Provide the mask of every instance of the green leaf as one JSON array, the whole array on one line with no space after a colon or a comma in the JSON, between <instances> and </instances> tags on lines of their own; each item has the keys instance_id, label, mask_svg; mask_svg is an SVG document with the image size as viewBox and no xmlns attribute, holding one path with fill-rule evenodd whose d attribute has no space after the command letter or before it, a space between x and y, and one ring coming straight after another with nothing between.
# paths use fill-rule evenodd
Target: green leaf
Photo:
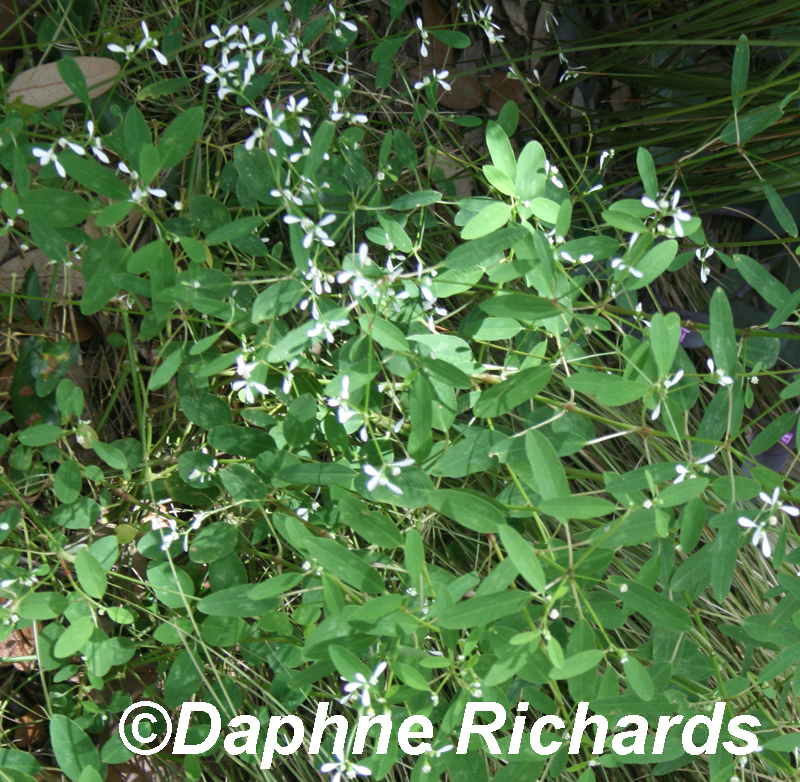
<instances>
[{"instance_id":1,"label":"green leaf","mask_svg":"<svg viewBox=\"0 0 800 782\"><path fill-rule=\"evenodd\" d=\"M480 418L491 418L500 416L510 412L517 407L537 395L548 383L552 375L552 369L547 366L538 366L524 369L514 373L506 380L489 388L481 393L473 409L474 414Z\"/></svg>"},{"instance_id":2,"label":"green leaf","mask_svg":"<svg viewBox=\"0 0 800 782\"><path fill-rule=\"evenodd\" d=\"M790 237L798 237L798 228L790 210L786 206L783 200L771 185L763 181L762 189L767 200L778 222L783 229Z\"/></svg>"},{"instance_id":3,"label":"green leaf","mask_svg":"<svg viewBox=\"0 0 800 782\"><path fill-rule=\"evenodd\" d=\"M454 607L442 613L436 622L440 628L454 630L485 626L490 623L521 611L532 599L532 595L526 592L515 590L470 598L459 603Z\"/></svg>"},{"instance_id":4,"label":"green leaf","mask_svg":"<svg viewBox=\"0 0 800 782\"><path fill-rule=\"evenodd\" d=\"M88 189L102 196L119 201L128 201L131 197L131 191L110 169L101 165L91 158L80 156L71 151L59 155L59 161L63 166L69 177L75 180Z\"/></svg>"},{"instance_id":5,"label":"green leaf","mask_svg":"<svg viewBox=\"0 0 800 782\"><path fill-rule=\"evenodd\" d=\"M565 659L564 664L559 667L554 667L550 670L548 675L550 679L561 680L570 679L585 673L591 670L596 670L600 662L605 657L605 651L601 650L588 650L580 652Z\"/></svg>"},{"instance_id":6,"label":"green leaf","mask_svg":"<svg viewBox=\"0 0 800 782\"><path fill-rule=\"evenodd\" d=\"M152 391L160 388L167 384L175 375L179 370L184 358L183 352L184 350L183 345L179 345L177 349L173 349L163 360L153 373L152 373L148 382L148 390Z\"/></svg>"},{"instance_id":7,"label":"green leaf","mask_svg":"<svg viewBox=\"0 0 800 782\"><path fill-rule=\"evenodd\" d=\"M82 616L73 621L60 636L53 649L53 653L57 657L67 658L77 653L90 638L95 628L94 620L92 616Z\"/></svg>"},{"instance_id":8,"label":"green leaf","mask_svg":"<svg viewBox=\"0 0 800 782\"><path fill-rule=\"evenodd\" d=\"M251 321L256 324L266 320L279 317L293 310L302 298L305 290L302 284L296 279L288 279L273 284L257 296L253 303Z\"/></svg>"},{"instance_id":9,"label":"green leaf","mask_svg":"<svg viewBox=\"0 0 800 782\"><path fill-rule=\"evenodd\" d=\"M437 191L428 190L426 191L420 191L403 195L395 199L389 206L390 209L401 211L405 211L420 207L431 205L439 202L443 195Z\"/></svg>"},{"instance_id":10,"label":"green leaf","mask_svg":"<svg viewBox=\"0 0 800 782\"><path fill-rule=\"evenodd\" d=\"M291 590L301 582L305 577L306 573L285 573L274 577L253 586L248 593L249 598L256 601L267 600L286 593Z\"/></svg>"},{"instance_id":11,"label":"green leaf","mask_svg":"<svg viewBox=\"0 0 800 782\"><path fill-rule=\"evenodd\" d=\"M499 460L493 452L493 446L505 439L505 435L479 427L468 427L464 431L464 437L449 447L430 470L431 475L453 478L460 478L474 473L489 470L499 465Z\"/></svg>"},{"instance_id":12,"label":"green leaf","mask_svg":"<svg viewBox=\"0 0 800 782\"><path fill-rule=\"evenodd\" d=\"M493 165L500 170L513 182L516 177L516 160L513 149L507 136L501 127L495 122L491 120L487 121L486 142Z\"/></svg>"},{"instance_id":13,"label":"green leaf","mask_svg":"<svg viewBox=\"0 0 800 782\"><path fill-rule=\"evenodd\" d=\"M342 521L370 544L391 549L403 547L403 538L395 524L391 519L384 514L377 511L369 510L363 502L351 495L345 495L339 500L338 507Z\"/></svg>"},{"instance_id":14,"label":"green leaf","mask_svg":"<svg viewBox=\"0 0 800 782\"><path fill-rule=\"evenodd\" d=\"M239 537L239 532L236 526L223 522L215 522L202 527L198 534L192 538L188 551L190 560L197 563L211 563L223 558L235 550Z\"/></svg>"},{"instance_id":15,"label":"green leaf","mask_svg":"<svg viewBox=\"0 0 800 782\"><path fill-rule=\"evenodd\" d=\"M668 313L666 316L657 312L651 319L651 326L649 334L651 349L658 368L659 377L664 377L669 374L679 345L681 330L680 317L675 313Z\"/></svg>"},{"instance_id":16,"label":"green leaf","mask_svg":"<svg viewBox=\"0 0 800 782\"><path fill-rule=\"evenodd\" d=\"M737 269L745 280L773 307L779 308L790 298L791 294L787 288L759 263L746 255L734 254L733 259Z\"/></svg>"},{"instance_id":17,"label":"green leaf","mask_svg":"<svg viewBox=\"0 0 800 782\"><path fill-rule=\"evenodd\" d=\"M746 92L749 71L750 53L750 49L747 36L742 33L739 38L739 42L735 48L734 55L731 78L731 85L732 103L734 111L738 112L741 107L743 99L742 93Z\"/></svg>"},{"instance_id":18,"label":"green leaf","mask_svg":"<svg viewBox=\"0 0 800 782\"><path fill-rule=\"evenodd\" d=\"M359 324L362 330L366 333L381 346L389 350L398 351L407 353L410 352L410 347L402 331L396 326L388 321L373 315L369 315L365 313L359 316Z\"/></svg>"},{"instance_id":19,"label":"green leaf","mask_svg":"<svg viewBox=\"0 0 800 782\"><path fill-rule=\"evenodd\" d=\"M70 89L75 97L79 99L81 103L86 106L90 105L89 93L85 77L80 67L71 56L65 55L57 61L57 66L58 72L64 82Z\"/></svg>"},{"instance_id":20,"label":"green leaf","mask_svg":"<svg viewBox=\"0 0 800 782\"><path fill-rule=\"evenodd\" d=\"M137 106L131 104L125 115L122 128L124 137L127 161L130 169L137 170L141 151L146 145L152 144L152 136L148 125L142 113Z\"/></svg>"},{"instance_id":21,"label":"green leaf","mask_svg":"<svg viewBox=\"0 0 800 782\"><path fill-rule=\"evenodd\" d=\"M487 235L506 225L511 216L511 208L508 204L500 202L491 202L469 220L462 230L461 238L465 240L476 239Z\"/></svg>"},{"instance_id":22,"label":"green leaf","mask_svg":"<svg viewBox=\"0 0 800 782\"><path fill-rule=\"evenodd\" d=\"M447 46L457 49L465 49L470 45L471 39L464 33L455 30L437 29L432 29L429 33Z\"/></svg>"},{"instance_id":23,"label":"green leaf","mask_svg":"<svg viewBox=\"0 0 800 782\"><path fill-rule=\"evenodd\" d=\"M798 417L797 412L793 411L782 415L773 421L753 439L748 450L750 454L757 455L762 453L779 441L781 437L788 433L797 422Z\"/></svg>"},{"instance_id":24,"label":"green leaf","mask_svg":"<svg viewBox=\"0 0 800 782\"><path fill-rule=\"evenodd\" d=\"M770 681L780 675L789 668L795 666L800 660L800 642L797 642L785 649L768 663L764 667L758 677L757 684L761 684Z\"/></svg>"},{"instance_id":25,"label":"green leaf","mask_svg":"<svg viewBox=\"0 0 800 782\"><path fill-rule=\"evenodd\" d=\"M528 234L527 230L521 226L510 226L465 243L451 251L442 262L443 267L453 269L465 269L497 262L504 257L504 252L524 236Z\"/></svg>"},{"instance_id":26,"label":"green leaf","mask_svg":"<svg viewBox=\"0 0 800 782\"><path fill-rule=\"evenodd\" d=\"M431 493L429 501L431 506L437 511L461 524L471 530L482 533L496 533L505 526L505 518L503 512L490 500L476 492L465 489L440 489Z\"/></svg>"},{"instance_id":27,"label":"green leaf","mask_svg":"<svg viewBox=\"0 0 800 782\"><path fill-rule=\"evenodd\" d=\"M79 782L83 769L89 767L99 772L101 764L99 753L91 739L76 722L61 714L53 714L50 719L49 728L50 741L59 767L72 782Z\"/></svg>"},{"instance_id":28,"label":"green leaf","mask_svg":"<svg viewBox=\"0 0 800 782\"><path fill-rule=\"evenodd\" d=\"M384 582L377 572L365 561L352 552L333 540L318 538L311 538L303 542L304 546L309 555L316 560L328 574L335 576L345 583L369 594L383 594L385 590Z\"/></svg>"},{"instance_id":29,"label":"green leaf","mask_svg":"<svg viewBox=\"0 0 800 782\"><path fill-rule=\"evenodd\" d=\"M623 232L643 234L647 232L647 228L641 220L624 212L616 210L604 210L601 214L603 220L613 227Z\"/></svg>"},{"instance_id":30,"label":"green leaf","mask_svg":"<svg viewBox=\"0 0 800 782\"><path fill-rule=\"evenodd\" d=\"M668 239L660 242L650 249L642 259L635 264L635 268L643 274L641 278L634 277L626 279L625 286L629 291L637 290L649 284L661 275L670 265L677 254L678 244L674 239Z\"/></svg>"},{"instance_id":31,"label":"green leaf","mask_svg":"<svg viewBox=\"0 0 800 782\"><path fill-rule=\"evenodd\" d=\"M59 593L49 591L40 591L27 594L20 603L17 612L22 618L37 621L58 618L69 606L69 599Z\"/></svg>"},{"instance_id":32,"label":"green leaf","mask_svg":"<svg viewBox=\"0 0 800 782\"><path fill-rule=\"evenodd\" d=\"M636 582L623 579L617 586L615 593L620 594L626 607L643 615L654 625L661 625L665 628L677 632L690 632L693 626L692 622L687 610L671 600L663 594Z\"/></svg>"},{"instance_id":33,"label":"green leaf","mask_svg":"<svg viewBox=\"0 0 800 782\"><path fill-rule=\"evenodd\" d=\"M177 116L170 124L158 140L157 148L160 158L160 169L171 168L180 164L188 154L198 139L203 137L204 113L202 107L197 106L188 109Z\"/></svg>"},{"instance_id":34,"label":"green leaf","mask_svg":"<svg viewBox=\"0 0 800 782\"><path fill-rule=\"evenodd\" d=\"M714 543L715 555L712 560L711 575L711 584L714 597L720 603L726 599L729 594L735 571L738 553L742 540L741 527L734 522L726 524L719 529Z\"/></svg>"},{"instance_id":35,"label":"green leaf","mask_svg":"<svg viewBox=\"0 0 800 782\"><path fill-rule=\"evenodd\" d=\"M79 583L84 590L89 596L99 600L103 598L107 588L107 579L105 571L101 565L88 550L80 550L75 558L75 568Z\"/></svg>"},{"instance_id":36,"label":"green leaf","mask_svg":"<svg viewBox=\"0 0 800 782\"><path fill-rule=\"evenodd\" d=\"M491 316L515 318L520 321L531 323L558 315L562 312L548 299L530 294L518 293L497 294L479 305L482 310Z\"/></svg>"},{"instance_id":37,"label":"green leaf","mask_svg":"<svg viewBox=\"0 0 800 782\"><path fill-rule=\"evenodd\" d=\"M318 463L304 463L283 468L277 475L278 479L287 484L306 486L324 486L347 485L358 475L351 469L342 464L323 462Z\"/></svg>"},{"instance_id":38,"label":"green leaf","mask_svg":"<svg viewBox=\"0 0 800 782\"><path fill-rule=\"evenodd\" d=\"M530 544L513 528L505 524L499 527L500 539L510 558L519 572L536 592L545 593L547 580L543 569L538 559L538 554Z\"/></svg>"},{"instance_id":39,"label":"green leaf","mask_svg":"<svg viewBox=\"0 0 800 782\"><path fill-rule=\"evenodd\" d=\"M782 119L784 111L780 104L765 106L745 114L729 122L720 134L720 140L727 144L743 143Z\"/></svg>"},{"instance_id":40,"label":"green leaf","mask_svg":"<svg viewBox=\"0 0 800 782\"><path fill-rule=\"evenodd\" d=\"M264 225L264 219L255 215L250 217L244 217L218 227L209 232L206 236L206 243L209 247L233 241L252 234L259 227Z\"/></svg>"},{"instance_id":41,"label":"green leaf","mask_svg":"<svg viewBox=\"0 0 800 782\"><path fill-rule=\"evenodd\" d=\"M540 504L539 509L541 513L561 519L571 519L576 520L597 518L609 515L616 512L617 508L615 504L600 498L584 496L567 496L543 500Z\"/></svg>"},{"instance_id":42,"label":"green leaf","mask_svg":"<svg viewBox=\"0 0 800 782\"><path fill-rule=\"evenodd\" d=\"M525 435L525 450L536 481L538 491L543 500L547 500L569 496L570 492L568 483L563 466L553 446L547 438L538 430L530 430Z\"/></svg>"},{"instance_id":43,"label":"green leaf","mask_svg":"<svg viewBox=\"0 0 800 782\"><path fill-rule=\"evenodd\" d=\"M629 657L623 666L625 677L627 681L638 697L645 701L652 701L654 694L654 686L649 673L636 658Z\"/></svg>"},{"instance_id":44,"label":"green leaf","mask_svg":"<svg viewBox=\"0 0 800 782\"><path fill-rule=\"evenodd\" d=\"M637 151L636 163L638 171L646 193L650 198L655 199L658 193L658 185L657 176L652 156L648 150L643 147L639 147Z\"/></svg>"},{"instance_id":45,"label":"green leaf","mask_svg":"<svg viewBox=\"0 0 800 782\"><path fill-rule=\"evenodd\" d=\"M194 585L189 575L181 568L167 561L151 561L147 568L147 579L157 598L165 605L171 608L183 608L191 599L194 594Z\"/></svg>"},{"instance_id":46,"label":"green leaf","mask_svg":"<svg viewBox=\"0 0 800 782\"><path fill-rule=\"evenodd\" d=\"M39 424L30 427L20 432L18 436L19 441L23 444L30 447L39 447L56 442L64 433L60 427L50 424Z\"/></svg>"},{"instance_id":47,"label":"green leaf","mask_svg":"<svg viewBox=\"0 0 800 782\"><path fill-rule=\"evenodd\" d=\"M737 364L737 346L732 313L730 304L723 288L719 286L714 292L711 299L710 310L709 344L717 368L732 376Z\"/></svg>"},{"instance_id":48,"label":"green leaf","mask_svg":"<svg viewBox=\"0 0 800 782\"><path fill-rule=\"evenodd\" d=\"M21 216L30 223L55 228L74 226L84 221L91 213L88 203L76 193L45 187L41 187L19 195L19 207L22 211Z\"/></svg>"},{"instance_id":49,"label":"green leaf","mask_svg":"<svg viewBox=\"0 0 800 782\"><path fill-rule=\"evenodd\" d=\"M204 614L211 616L227 616L243 618L259 617L271 610L274 605L272 598L267 598L260 594L255 595L250 594L261 585L242 584L216 591L200 600L197 604L197 609Z\"/></svg>"},{"instance_id":50,"label":"green leaf","mask_svg":"<svg viewBox=\"0 0 800 782\"><path fill-rule=\"evenodd\" d=\"M483 173L490 185L503 194L512 197L516 194L514 182L500 169L490 165L484 165L482 168ZM464 236L462 232L462 238L469 238Z\"/></svg>"}]
</instances>

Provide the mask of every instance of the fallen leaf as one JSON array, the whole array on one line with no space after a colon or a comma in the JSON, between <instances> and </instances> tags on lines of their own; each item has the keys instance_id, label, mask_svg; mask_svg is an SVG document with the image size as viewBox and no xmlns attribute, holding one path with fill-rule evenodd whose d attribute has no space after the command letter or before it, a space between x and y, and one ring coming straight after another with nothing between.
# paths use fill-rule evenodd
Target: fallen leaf
<instances>
[{"instance_id":1,"label":"fallen leaf","mask_svg":"<svg viewBox=\"0 0 800 782\"><path fill-rule=\"evenodd\" d=\"M507 101L514 102L519 106L521 114L532 120L535 116L535 109L531 102L523 84L519 80L510 78L504 72L498 72L489 75L482 79L483 85L488 91L488 107L494 112L499 113Z\"/></svg>"},{"instance_id":2,"label":"fallen leaf","mask_svg":"<svg viewBox=\"0 0 800 782\"><path fill-rule=\"evenodd\" d=\"M36 743L44 736L44 718L30 711L23 714L14 732L14 736L15 744L22 749L27 748Z\"/></svg>"},{"instance_id":3,"label":"fallen leaf","mask_svg":"<svg viewBox=\"0 0 800 782\"><path fill-rule=\"evenodd\" d=\"M452 17L437 0L422 0L422 18L423 24L426 29L452 26ZM453 65L454 51L430 34L428 45L428 56L422 59L424 64L433 66L437 71Z\"/></svg>"},{"instance_id":4,"label":"fallen leaf","mask_svg":"<svg viewBox=\"0 0 800 782\"><path fill-rule=\"evenodd\" d=\"M73 105L80 102L58 73L57 63L49 63L21 72L12 82L7 93L7 101L10 103L21 97L23 103L31 107L42 108L53 106ZM73 58L85 77L90 98L95 98L109 90L120 71L120 65L110 58L81 56Z\"/></svg>"},{"instance_id":5,"label":"fallen leaf","mask_svg":"<svg viewBox=\"0 0 800 782\"><path fill-rule=\"evenodd\" d=\"M27 269L33 264L37 271L43 296L48 296L54 268L51 264L50 258L39 250L34 249L25 252L21 255L13 257L0 266L0 293L10 293L20 291ZM59 297L70 293L74 299L80 298L86 287L80 268L73 266L65 271L64 264L60 264L56 280L55 295Z\"/></svg>"},{"instance_id":6,"label":"fallen leaf","mask_svg":"<svg viewBox=\"0 0 800 782\"><path fill-rule=\"evenodd\" d=\"M459 75L459 71L456 69L451 72L451 76L448 80L451 87L449 91L439 88L437 96L437 103L445 108L463 111L469 111L479 107L483 104L484 96L482 87L473 77L465 75Z\"/></svg>"}]
</instances>

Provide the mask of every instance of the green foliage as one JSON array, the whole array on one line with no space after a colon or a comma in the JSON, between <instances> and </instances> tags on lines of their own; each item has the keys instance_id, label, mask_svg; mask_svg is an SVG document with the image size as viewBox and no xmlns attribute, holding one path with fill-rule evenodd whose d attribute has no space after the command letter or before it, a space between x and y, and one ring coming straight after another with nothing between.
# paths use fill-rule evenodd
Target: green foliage
<instances>
[{"instance_id":1,"label":"green foliage","mask_svg":"<svg viewBox=\"0 0 800 782\"><path fill-rule=\"evenodd\" d=\"M59 59L59 73L81 104L68 112L23 115L10 106L0 125L0 163L14 178L0 198L7 221L1 231L38 247L55 263L49 285L30 272L22 290L0 301L9 320L22 305L30 317L20 338L0 447L7 463L2 472L0 636L33 632L52 757L70 781L97 780L129 757L102 731L130 702L127 679L143 679L142 693L173 708L190 698L217 703L226 714L309 715L325 700L348 714L426 715L437 726L431 748L409 768L396 746L380 757L370 737L363 761L376 779L449 773L450 779L619 779L643 767L720 782L734 775L733 758L689 756L676 742L665 755L624 755L609 738L596 770L588 736L576 755L508 754L511 721L500 731L507 767L475 745L465 756L449 751L468 700L486 700L570 719L579 700L610 720L633 712L655 727L660 715L701 716L716 699L761 720L758 774L790 778L796 741L786 734L800 658L797 532L789 521L800 495L780 454L794 457L798 384L778 361L797 302L791 285L749 255L721 256L731 273L710 295L707 326L671 310L659 300L659 283L708 246L701 219L686 207L659 153L635 146L641 199L592 188L571 153L558 160L538 141L520 137L521 112L512 102L484 126L487 156L466 171L477 188L461 199L424 148L430 126L452 132L429 83L411 89L415 123L393 128L364 116L354 78L320 68L319 39L337 59L356 39L342 11L307 2L255 11L223 70L223 42L192 44L206 71L142 85L132 103L120 89L98 104L69 56ZM731 62L730 109L718 138L739 145L780 119L786 104L743 111L753 91L748 40L742 35ZM95 317L114 362L113 388L100 400L79 383L84 359L73 319ZM185 777L255 778L262 772L255 754L227 755L219 743L203 756L179 758ZM172 64L182 57L179 24L170 22L157 40L113 54L145 60L152 45ZM389 89L394 59L408 37L394 32L371 50L379 87ZM760 184L781 228L796 237L795 220L771 183ZM0 777L33 777L40 768L0 750ZM773 310L750 313L733 294L748 284ZM761 415L753 404L759 376L778 385ZM430 34L449 48L467 48L466 33L438 28ZM275 68L245 67L258 35ZM683 342L689 331L706 343L701 356ZM176 761L165 752L153 758L173 775ZM333 741L326 737L319 762L332 761ZM85 287L68 286L78 266Z\"/></svg>"}]
</instances>

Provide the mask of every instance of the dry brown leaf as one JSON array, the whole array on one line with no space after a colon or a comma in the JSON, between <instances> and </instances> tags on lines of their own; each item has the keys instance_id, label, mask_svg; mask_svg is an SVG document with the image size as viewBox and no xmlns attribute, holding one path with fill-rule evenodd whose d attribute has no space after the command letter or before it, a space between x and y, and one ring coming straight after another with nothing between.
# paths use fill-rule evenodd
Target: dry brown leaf
<instances>
[{"instance_id":1,"label":"dry brown leaf","mask_svg":"<svg viewBox=\"0 0 800 782\"><path fill-rule=\"evenodd\" d=\"M37 108L56 106L73 105L80 102L63 80L58 71L57 63L49 63L22 72L13 81L8 89L7 98L8 102L12 102L20 96L25 104ZM110 89L120 70L120 65L111 58L78 56L73 59L85 76L90 98L97 97Z\"/></svg>"},{"instance_id":2,"label":"dry brown leaf","mask_svg":"<svg viewBox=\"0 0 800 782\"><path fill-rule=\"evenodd\" d=\"M437 104L449 109L464 111L472 110L482 105L484 98L483 90L480 84L472 77L465 75L454 75L449 81L451 88L450 92L439 87L437 98ZM458 70L454 70L451 74L459 74Z\"/></svg>"},{"instance_id":3,"label":"dry brown leaf","mask_svg":"<svg viewBox=\"0 0 800 782\"><path fill-rule=\"evenodd\" d=\"M21 255L11 258L0 266L0 293L18 292L21 287L28 268L33 264L36 268L43 296L48 296L54 267L50 264L50 260L42 251L34 249L25 252ZM61 263L56 280L55 295L60 297L66 293L71 293L74 299L80 298L85 290L85 281L79 268L75 266L66 270Z\"/></svg>"},{"instance_id":4,"label":"dry brown leaf","mask_svg":"<svg viewBox=\"0 0 800 782\"><path fill-rule=\"evenodd\" d=\"M452 66L455 51L431 35L429 37L428 56L422 59L424 64L432 66L438 70ZM451 26L452 22L451 14L447 12L437 0L422 0L422 19L425 29Z\"/></svg>"},{"instance_id":5,"label":"dry brown leaf","mask_svg":"<svg viewBox=\"0 0 800 782\"><path fill-rule=\"evenodd\" d=\"M519 106L521 114L532 120L535 116L535 109L523 85L519 80L510 78L504 72L496 72L482 79L484 87L488 89L488 106L494 112L499 113L508 101L514 102Z\"/></svg>"},{"instance_id":6,"label":"dry brown leaf","mask_svg":"<svg viewBox=\"0 0 800 782\"><path fill-rule=\"evenodd\" d=\"M0 642L0 665L11 665L18 670L25 671L33 670L36 664L36 660L16 660L8 662L11 658L27 657L35 655L35 648L33 626L13 631L6 640ZM14 364L10 363L12 373Z\"/></svg>"},{"instance_id":7,"label":"dry brown leaf","mask_svg":"<svg viewBox=\"0 0 800 782\"><path fill-rule=\"evenodd\" d=\"M38 742L44 735L44 720L42 716L29 711L22 715L14 732L14 736L15 744L20 748L25 749Z\"/></svg>"},{"instance_id":8,"label":"dry brown leaf","mask_svg":"<svg viewBox=\"0 0 800 782\"><path fill-rule=\"evenodd\" d=\"M502 0L502 6L512 27L517 34L528 40L530 39L527 19L524 9L524 3L519 0Z\"/></svg>"}]
</instances>

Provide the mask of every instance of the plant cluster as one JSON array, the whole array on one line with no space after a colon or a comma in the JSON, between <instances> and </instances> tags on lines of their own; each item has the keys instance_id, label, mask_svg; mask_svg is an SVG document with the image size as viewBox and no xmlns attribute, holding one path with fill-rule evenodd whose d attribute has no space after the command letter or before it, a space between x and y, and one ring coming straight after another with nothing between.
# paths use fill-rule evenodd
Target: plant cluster
<instances>
[{"instance_id":1,"label":"plant cluster","mask_svg":"<svg viewBox=\"0 0 800 782\"><path fill-rule=\"evenodd\" d=\"M47 255L46 275L33 265L3 301L16 352L8 406L1 418L0 621L4 643L28 637L49 728L32 750L0 749L0 771L23 781L56 764L72 782L105 780L109 767L136 761L112 729L127 705L145 697L174 709L193 698L215 704L225 722L246 711L266 726L271 716L297 713L309 723L323 700L349 715L427 716L437 728L429 751L410 758L392 741L384 755L323 741L320 755L285 758L286 775L426 779L605 779L678 773L720 782L752 775L792 779L799 741L793 729L800 655L800 550L794 526L800 492L788 476L797 459L795 399L800 389L782 360L800 298L751 256L714 249L678 179L640 146L635 158L642 193L615 195L608 180L610 151L579 169L521 133L519 108L511 101L485 127L486 155L475 175L481 194L457 199L453 181L417 149L431 123L458 128L436 106L443 70L403 85L421 128L390 126L367 103L352 58L362 21L338 7L304 0L231 24L217 19L201 42L197 72L144 86L128 105L118 92L94 99L78 66L58 70L80 105L42 113L10 104L0 125L2 235ZM613 724L622 714L700 716L725 700L727 716L751 715L760 722L758 751L742 758L688 755L677 733L655 754L651 743L624 754L610 736L601 754L587 734L578 754L508 753L513 717L494 755L476 735L464 755L451 750L467 704L478 699L563 717L568 729L578 701ZM691 321L659 303L658 284L691 263L701 275L712 254L770 305L772 311L743 330L725 285L714 286L706 324ZM198 779L270 779L256 751L224 756L221 741L200 756L153 755L165 774ZM117 367L113 390L96 410L74 374L83 357L75 318L97 321ZM134 37L106 47L123 68L180 66L178 23L156 33L143 21ZM746 88L745 40L734 57L731 106ZM179 94L168 122L152 118L146 102ZM490 9L471 9L497 46ZM189 733L198 744L209 729L200 722ZM790 231L777 194L764 189Z\"/></svg>"}]
</instances>

